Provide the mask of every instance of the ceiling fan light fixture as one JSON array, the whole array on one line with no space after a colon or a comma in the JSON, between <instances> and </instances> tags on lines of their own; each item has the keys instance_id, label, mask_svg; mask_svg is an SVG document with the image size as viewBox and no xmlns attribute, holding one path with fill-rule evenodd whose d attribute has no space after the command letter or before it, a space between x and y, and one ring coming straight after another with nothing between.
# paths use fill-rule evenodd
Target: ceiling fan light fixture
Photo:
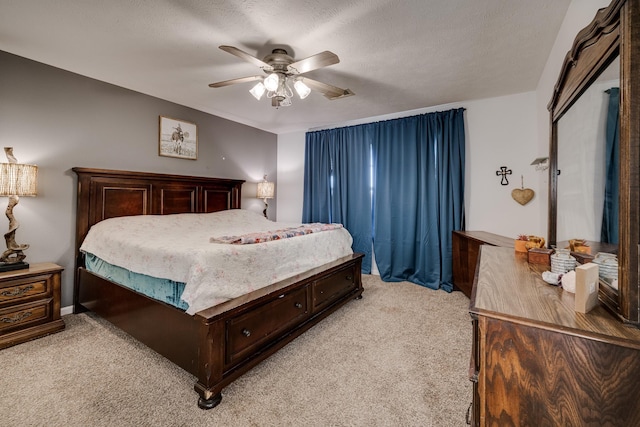
<instances>
[{"instance_id":1,"label":"ceiling fan light fixture","mask_svg":"<svg viewBox=\"0 0 640 427\"><path fill-rule=\"evenodd\" d=\"M279 75L276 73L272 73L265 78L263 84L267 91L275 91L278 89L280 81Z\"/></svg>"},{"instance_id":2,"label":"ceiling fan light fixture","mask_svg":"<svg viewBox=\"0 0 640 427\"><path fill-rule=\"evenodd\" d=\"M290 78L286 77L281 80L281 87L279 87L278 94L285 97L286 98L292 98L293 96L293 91L290 84Z\"/></svg>"},{"instance_id":3,"label":"ceiling fan light fixture","mask_svg":"<svg viewBox=\"0 0 640 427\"><path fill-rule=\"evenodd\" d=\"M279 106L285 107L290 106L292 105L291 98L283 98L283 99L280 97L278 102Z\"/></svg>"},{"instance_id":4,"label":"ceiling fan light fixture","mask_svg":"<svg viewBox=\"0 0 640 427\"><path fill-rule=\"evenodd\" d=\"M258 100L260 100L264 93L265 93L266 89L263 83L259 81L249 92Z\"/></svg>"},{"instance_id":5,"label":"ceiling fan light fixture","mask_svg":"<svg viewBox=\"0 0 640 427\"><path fill-rule=\"evenodd\" d=\"M310 94L311 90L302 80L296 80L294 84L294 87L300 98L300 99L304 99Z\"/></svg>"},{"instance_id":6,"label":"ceiling fan light fixture","mask_svg":"<svg viewBox=\"0 0 640 427\"><path fill-rule=\"evenodd\" d=\"M222 50L259 67L266 75L256 75L232 79L209 84L209 87L218 88L240 83L253 82L258 82L249 92L259 101L266 93L266 98L271 100L272 107L291 106L295 92L302 99L307 98L312 90L320 93L331 100L354 95L353 91L335 86L301 76L308 72L335 64L340 62L338 56L328 50L300 60L294 60L285 49L277 48L272 50L272 53L261 59L235 47L223 45L218 47Z\"/></svg>"}]
</instances>

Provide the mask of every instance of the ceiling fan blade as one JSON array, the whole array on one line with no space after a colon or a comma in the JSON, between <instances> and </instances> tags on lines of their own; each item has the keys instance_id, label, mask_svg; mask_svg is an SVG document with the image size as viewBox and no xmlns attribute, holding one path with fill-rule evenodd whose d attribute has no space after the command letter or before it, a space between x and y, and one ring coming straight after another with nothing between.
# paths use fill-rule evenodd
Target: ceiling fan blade
<instances>
[{"instance_id":1,"label":"ceiling fan blade","mask_svg":"<svg viewBox=\"0 0 640 427\"><path fill-rule=\"evenodd\" d=\"M272 71L273 67L261 60L235 47L231 46L222 45L218 47L222 50L240 58L261 68L266 71Z\"/></svg>"},{"instance_id":2,"label":"ceiling fan blade","mask_svg":"<svg viewBox=\"0 0 640 427\"><path fill-rule=\"evenodd\" d=\"M209 84L209 87L216 88L227 86L235 84L250 82L260 80L264 79L263 78L262 76L250 76L248 77L238 78Z\"/></svg>"},{"instance_id":3,"label":"ceiling fan blade","mask_svg":"<svg viewBox=\"0 0 640 427\"><path fill-rule=\"evenodd\" d=\"M327 98L331 100L337 99L350 96L355 95L355 93L349 89L344 89L324 83L304 77L300 79L311 89L317 91L321 93Z\"/></svg>"},{"instance_id":4,"label":"ceiling fan blade","mask_svg":"<svg viewBox=\"0 0 640 427\"><path fill-rule=\"evenodd\" d=\"M339 63L340 61L337 55L329 51L325 51L315 55L299 60L288 65L288 71L294 74L301 74L320 68Z\"/></svg>"}]
</instances>

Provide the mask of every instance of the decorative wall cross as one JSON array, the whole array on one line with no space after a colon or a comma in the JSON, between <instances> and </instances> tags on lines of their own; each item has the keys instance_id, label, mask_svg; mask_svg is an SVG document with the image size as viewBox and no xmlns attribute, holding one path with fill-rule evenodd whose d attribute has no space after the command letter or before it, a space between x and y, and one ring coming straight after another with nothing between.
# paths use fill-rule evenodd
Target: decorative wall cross
<instances>
[{"instance_id":1,"label":"decorative wall cross","mask_svg":"<svg viewBox=\"0 0 640 427\"><path fill-rule=\"evenodd\" d=\"M501 185L508 185L509 183L507 177L507 175L511 175L512 174L512 170L507 168L506 166L502 166L501 165L500 170L496 171L496 175L501 177Z\"/></svg>"}]
</instances>

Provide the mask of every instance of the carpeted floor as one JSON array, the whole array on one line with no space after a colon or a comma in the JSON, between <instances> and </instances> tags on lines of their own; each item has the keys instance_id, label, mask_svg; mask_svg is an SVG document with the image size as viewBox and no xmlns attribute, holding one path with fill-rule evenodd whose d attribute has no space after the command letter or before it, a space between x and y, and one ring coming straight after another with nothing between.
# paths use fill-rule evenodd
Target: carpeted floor
<instances>
[{"instance_id":1,"label":"carpeted floor","mask_svg":"<svg viewBox=\"0 0 640 427\"><path fill-rule=\"evenodd\" d=\"M467 298L459 292L434 291L409 283L382 283L377 276L364 275L364 299L351 302L223 390L222 404L206 412L196 407L197 395L193 390L195 378L96 316L86 314L65 316L66 331L0 351L0 426L357 426L464 426L472 389L468 378L471 332Z\"/></svg>"}]
</instances>

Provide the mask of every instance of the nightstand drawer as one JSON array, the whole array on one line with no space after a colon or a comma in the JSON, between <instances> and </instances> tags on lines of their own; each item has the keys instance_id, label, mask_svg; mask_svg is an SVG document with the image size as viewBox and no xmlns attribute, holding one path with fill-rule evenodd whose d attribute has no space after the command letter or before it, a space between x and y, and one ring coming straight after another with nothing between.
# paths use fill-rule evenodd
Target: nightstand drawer
<instances>
[{"instance_id":1,"label":"nightstand drawer","mask_svg":"<svg viewBox=\"0 0 640 427\"><path fill-rule=\"evenodd\" d=\"M51 300L46 300L42 301L38 301L37 303L25 304L12 307L0 311L0 333L8 332L13 329L20 329L35 324L50 321L51 313Z\"/></svg>"},{"instance_id":2,"label":"nightstand drawer","mask_svg":"<svg viewBox=\"0 0 640 427\"><path fill-rule=\"evenodd\" d=\"M15 280L0 284L0 307L8 303L14 304L34 299L41 298L51 295L51 290L49 284L50 275L44 275L40 276L32 277L27 280Z\"/></svg>"},{"instance_id":3,"label":"nightstand drawer","mask_svg":"<svg viewBox=\"0 0 640 427\"><path fill-rule=\"evenodd\" d=\"M8 271L0 273L0 349L8 347L64 329L64 325L60 311L61 277L62 267L52 263L34 263L25 269Z\"/></svg>"}]
</instances>

